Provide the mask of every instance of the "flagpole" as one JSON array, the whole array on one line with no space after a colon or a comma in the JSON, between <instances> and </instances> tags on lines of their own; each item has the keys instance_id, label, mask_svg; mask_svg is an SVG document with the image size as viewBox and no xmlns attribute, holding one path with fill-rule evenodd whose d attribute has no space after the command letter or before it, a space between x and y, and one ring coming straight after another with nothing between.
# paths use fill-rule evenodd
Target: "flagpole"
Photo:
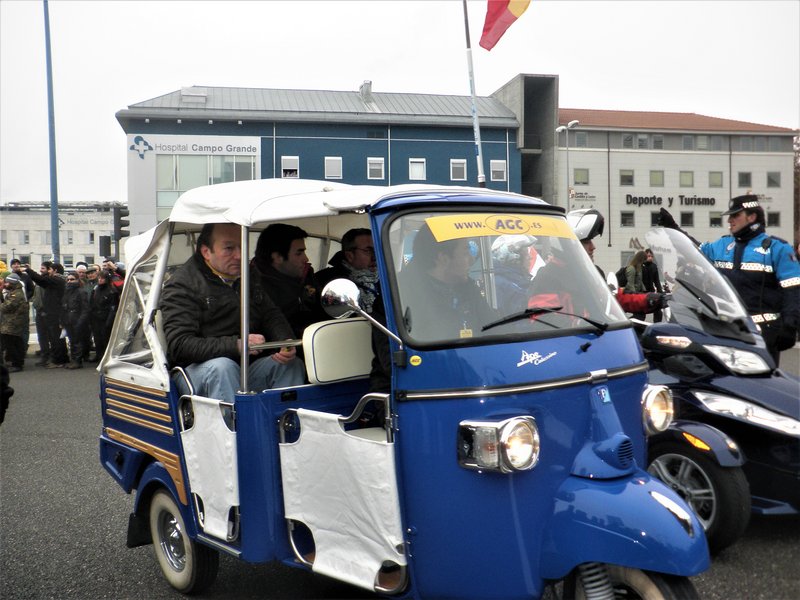
<instances>
[{"instance_id":1,"label":"flagpole","mask_svg":"<svg viewBox=\"0 0 800 600\"><path fill-rule=\"evenodd\" d=\"M472 116L477 163L478 187L486 187L481 144L480 129L474 80L474 76L469 27L467 5L467 0L463 0L463 6L466 40L466 49L468 66Z\"/></svg>"}]
</instances>

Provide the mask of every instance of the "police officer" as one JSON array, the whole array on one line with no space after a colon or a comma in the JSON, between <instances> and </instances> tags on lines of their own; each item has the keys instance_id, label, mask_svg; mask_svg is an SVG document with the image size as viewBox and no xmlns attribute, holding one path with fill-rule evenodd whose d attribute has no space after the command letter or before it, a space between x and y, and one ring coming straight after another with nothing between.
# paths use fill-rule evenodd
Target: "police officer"
<instances>
[{"instance_id":1,"label":"police officer","mask_svg":"<svg viewBox=\"0 0 800 600\"><path fill-rule=\"evenodd\" d=\"M730 234L715 241L700 244L700 250L722 274L726 276L739 294L752 318L760 327L767 347L777 366L781 351L793 347L797 337L797 330L800 325L800 265L790 243L765 233L765 214L756 195L749 194L730 199L728 211L722 214L727 215ZM679 229L671 215L662 207L660 223L664 226Z\"/></svg>"}]
</instances>

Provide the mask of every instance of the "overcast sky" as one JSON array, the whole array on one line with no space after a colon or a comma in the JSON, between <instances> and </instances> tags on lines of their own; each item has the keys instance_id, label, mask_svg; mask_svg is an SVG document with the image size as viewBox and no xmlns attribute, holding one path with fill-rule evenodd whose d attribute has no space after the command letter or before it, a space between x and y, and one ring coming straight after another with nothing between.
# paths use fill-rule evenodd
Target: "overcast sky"
<instances>
[{"instance_id":1,"label":"overcast sky","mask_svg":"<svg viewBox=\"0 0 800 600\"><path fill-rule=\"evenodd\" d=\"M356 91L364 79L373 81L373 91L469 95L462 1L219 1L84 2L53 0L49 3L54 82L59 201L124 201L126 197L126 138L114 115L127 106L191 85ZM488 96L519 73L559 75L561 108L581 108L685 112L800 129L800 0L767 1L569 2L535 0L490 53L478 46L487 0L468 2L477 95ZM41 0L0 0L0 201L49 201L48 130L43 5Z\"/></svg>"}]
</instances>

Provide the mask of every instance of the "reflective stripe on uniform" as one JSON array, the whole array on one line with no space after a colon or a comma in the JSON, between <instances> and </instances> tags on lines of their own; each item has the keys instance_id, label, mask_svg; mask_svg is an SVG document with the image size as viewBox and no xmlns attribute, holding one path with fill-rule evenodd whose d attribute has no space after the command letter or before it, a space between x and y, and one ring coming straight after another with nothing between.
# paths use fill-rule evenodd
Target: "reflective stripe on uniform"
<instances>
[{"instance_id":1,"label":"reflective stripe on uniform","mask_svg":"<svg viewBox=\"0 0 800 600\"><path fill-rule=\"evenodd\" d=\"M781 281L780 283L781 287L786 288L800 285L800 277L794 277Z\"/></svg>"},{"instance_id":2,"label":"reflective stripe on uniform","mask_svg":"<svg viewBox=\"0 0 800 600\"><path fill-rule=\"evenodd\" d=\"M777 320L781 317L779 313L765 313L759 314L751 315L752 321L756 323L769 322Z\"/></svg>"},{"instance_id":3,"label":"reflective stripe on uniform","mask_svg":"<svg viewBox=\"0 0 800 600\"><path fill-rule=\"evenodd\" d=\"M763 271L769 273L773 273L773 268L771 264L767 264L750 262L745 263L743 262L740 267L741 270L746 271Z\"/></svg>"}]
</instances>

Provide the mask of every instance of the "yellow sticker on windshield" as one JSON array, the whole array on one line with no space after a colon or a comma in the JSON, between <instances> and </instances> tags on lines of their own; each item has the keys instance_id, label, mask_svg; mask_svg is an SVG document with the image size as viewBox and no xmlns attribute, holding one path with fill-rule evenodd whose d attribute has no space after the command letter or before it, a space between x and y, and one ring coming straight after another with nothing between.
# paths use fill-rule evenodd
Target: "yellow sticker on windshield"
<instances>
[{"instance_id":1,"label":"yellow sticker on windshield","mask_svg":"<svg viewBox=\"0 0 800 600\"><path fill-rule=\"evenodd\" d=\"M441 242L455 239L494 236L500 234L546 236L577 239L565 219L535 215L470 213L468 214L452 214L429 217L426 221L437 242Z\"/></svg>"}]
</instances>

